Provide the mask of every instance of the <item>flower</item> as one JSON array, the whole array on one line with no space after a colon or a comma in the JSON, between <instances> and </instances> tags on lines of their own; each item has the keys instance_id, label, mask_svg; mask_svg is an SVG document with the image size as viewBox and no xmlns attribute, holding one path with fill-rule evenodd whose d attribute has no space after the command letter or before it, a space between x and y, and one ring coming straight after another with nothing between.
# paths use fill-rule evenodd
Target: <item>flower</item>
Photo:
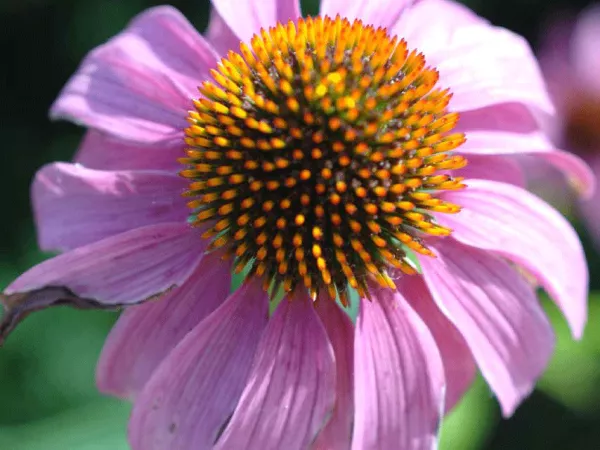
<instances>
[{"instance_id":1,"label":"flower","mask_svg":"<svg viewBox=\"0 0 600 450\"><path fill-rule=\"evenodd\" d=\"M594 6L583 11L577 19L564 14L560 20L556 19L545 29L539 52L541 65L558 112L554 120L549 123L549 132L556 145L571 151L586 161L596 175L600 174L600 138L598 114L600 110L600 84L597 77L600 60L596 48L600 40L600 7ZM597 189L594 195L575 203L579 212L597 245L600 245L600 213L598 207L600 196ZM555 174L551 171L542 169L537 175L541 183L562 187L560 181L552 178ZM549 200L564 203L568 199L557 189L549 191L542 190Z\"/></svg>"},{"instance_id":2,"label":"flower","mask_svg":"<svg viewBox=\"0 0 600 450\"><path fill-rule=\"evenodd\" d=\"M99 389L135 402L128 435L133 449L246 448L384 448L415 449L435 447L440 417L461 398L479 367L508 416L531 390L551 355L555 338L535 295L537 283L548 291L564 313L576 338L581 335L586 319L587 267L574 229L555 210L523 188L523 176L513 158L525 154L550 162L591 190L589 169L573 155L537 145L543 137L538 121L554 112L527 42L509 31L492 26L464 7L447 0L398 1L322 0L320 17L301 19L297 1L215 1L210 25L204 38L172 7L158 7L141 14L120 34L89 54L52 107L52 117L71 119L89 128L73 164L55 163L41 169L34 182L33 199L41 247L63 253L27 271L6 288L1 298L5 311L0 336L5 336L30 311L64 303L80 307L125 308L102 352L97 373ZM362 293L355 326L342 307L352 289ZM230 296L231 269L249 271L244 284ZM282 290L286 293L271 315L268 300Z\"/></svg>"}]
</instances>

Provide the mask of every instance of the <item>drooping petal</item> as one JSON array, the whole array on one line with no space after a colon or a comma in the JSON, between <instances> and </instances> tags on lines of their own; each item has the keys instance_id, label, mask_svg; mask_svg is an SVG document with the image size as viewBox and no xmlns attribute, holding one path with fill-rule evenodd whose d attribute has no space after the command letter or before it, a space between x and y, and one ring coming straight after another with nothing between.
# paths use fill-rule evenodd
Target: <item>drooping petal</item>
<instances>
[{"instance_id":1,"label":"drooping petal","mask_svg":"<svg viewBox=\"0 0 600 450\"><path fill-rule=\"evenodd\" d=\"M205 34L206 38L218 53L223 56L227 55L228 51L230 50L238 52L241 41L237 34L229 27L223 18L214 7L211 7L210 18Z\"/></svg>"},{"instance_id":2,"label":"drooping petal","mask_svg":"<svg viewBox=\"0 0 600 450\"><path fill-rule=\"evenodd\" d=\"M565 177L570 187L584 200L590 199L594 194L597 184L595 174L590 169L588 165L579 157L569 152L558 150L541 153L530 153L533 155L539 154L545 160L560 170Z\"/></svg>"},{"instance_id":3,"label":"drooping petal","mask_svg":"<svg viewBox=\"0 0 600 450\"><path fill-rule=\"evenodd\" d=\"M592 196L579 204L579 209L587 227L598 248L600 248L600 189L596 189ZM588 160L591 168L596 177L600 177L600 154Z\"/></svg>"},{"instance_id":4,"label":"drooping petal","mask_svg":"<svg viewBox=\"0 0 600 450\"><path fill-rule=\"evenodd\" d=\"M336 367L336 402L331 417L317 438L311 449L316 450L350 450L354 406L353 401L353 353L354 331L353 325L349 317L336 303L325 296L317 301L316 310L326 330L334 351Z\"/></svg>"},{"instance_id":5,"label":"drooping petal","mask_svg":"<svg viewBox=\"0 0 600 450\"><path fill-rule=\"evenodd\" d=\"M242 448L249 450L275 449L298 450L305 449L314 439L333 409L336 391L336 370L332 346L307 294L303 292L282 301L272 317L260 343L249 379L233 417L215 447L220 450Z\"/></svg>"},{"instance_id":6,"label":"drooping petal","mask_svg":"<svg viewBox=\"0 0 600 450\"><path fill-rule=\"evenodd\" d=\"M443 315L434 301L422 277L418 276L404 276L395 282L399 290L407 293L406 298L427 326L435 340L443 361L446 385L445 410L450 411L463 396L472 384L477 371L476 365L470 350L463 337L453 324Z\"/></svg>"},{"instance_id":7,"label":"drooping petal","mask_svg":"<svg viewBox=\"0 0 600 450\"><path fill-rule=\"evenodd\" d=\"M459 241L472 246L495 252L523 267L537 278L538 282L547 290L564 314L575 337L581 337L587 318L588 272L584 252L576 233L566 219L541 199L524 190L507 184L481 180L469 180L467 189L446 194L445 199L463 206L460 214L439 216L438 220L454 230L452 235Z\"/></svg>"},{"instance_id":8,"label":"drooping petal","mask_svg":"<svg viewBox=\"0 0 600 450\"><path fill-rule=\"evenodd\" d=\"M209 78L209 69L216 66L217 54L178 11L171 7L164 6L151 9L137 16L124 31L89 54L76 73L67 84L51 109L52 118L65 118L105 132L122 139L140 143L155 143L182 136L181 131L186 125L187 111L192 107L191 98L199 97L196 89L200 81Z\"/></svg>"},{"instance_id":9,"label":"drooping petal","mask_svg":"<svg viewBox=\"0 0 600 450\"><path fill-rule=\"evenodd\" d=\"M491 106L461 113L457 130L466 133L467 140L460 148L461 153L465 154L468 158L472 155L513 157L519 163L524 156L530 159L538 158L552 165L560 170L574 189L585 198L591 195L595 187L595 179L589 168L579 157L567 152L557 150L544 131L535 115L522 105L512 103Z\"/></svg>"},{"instance_id":10,"label":"drooping petal","mask_svg":"<svg viewBox=\"0 0 600 450\"><path fill-rule=\"evenodd\" d=\"M424 279L434 299L442 311L463 335L483 375L498 398L504 415L510 416L523 398L531 392L537 379L545 368L553 351L554 335L550 324L537 300L534 290L517 271L502 259L485 251L464 245L450 238L446 238L430 246L439 255L436 259L425 257L420 259Z\"/></svg>"},{"instance_id":11,"label":"drooping petal","mask_svg":"<svg viewBox=\"0 0 600 450\"><path fill-rule=\"evenodd\" d=\"M165 141L158 144L151 144L135 145L94 130L87 130L73 161L91 169L104 170L159 170L175 174L183 166L176 160L184 155L184 144L180 136L170 141Z\"/></svg>"},{"instance_id":12,"label":"drooping petal","mask_svg":"<svg viewBox=\"0 0 600 450\"><path fill-rule=\"evenodd\" d=\"M212 4L225 23L232 31L236 33L240 40L249 44L252 35L259 33L261 28L267 29L274 26L279 22L285 24L290 20L294 21L301 16L300 5L299 0L212 0ZM237 47L232 50L238 51Z\"/></svg>"},{"instance_id":13,"label":"drooping petal","mask_svg":"<svg viewBox=\"0 0 600 450\"><path fill-rule=\"evenodd\" d=\"M245 284L227 299L224 304L190 331L157 369L135 402L129 427L129 439L133 450L165 450L210 449L234 408L243 391L260 338L267 323L268 313L268 300L259 283L253 282Z\"/></svg>"},{"instance_id":14,"label":"drooping petal","mask_svg":"<svg viewBox=\"0 0 600 450\"><path fill-rule=\"evenodd\" d=\"M38 239L41 248L45 250L68 250L100 240L126 231L144 226L168 222L185 222L189 212L185 200L181 195L187 184L184 179L176 175L153 171L98 171L67 163L53 163L42 168L36 175L32 189L32 198L38 231Z\"/></svg>"},{"instance_id":15,"label":"drooping petal","mask_svg":"<svg viewBox=\"0 0 600 450\"><path fill-rule=\"evenodd\" d=\"M473 144L466 147L460 151L470 160L472 154L482 157L500 155L508 158L516 157L517 161L524 156L528 158L528 164L536 162L532 158L540 159L550 164L559 170L573 190L584 199L589 199L596 189L596 181L594 175L588 166L577 155L561 150L539 148L535 149L531 148L519 150L522 140L521 136L499 133L473 133L468 135ZM495 144L485 147L487 142L495 142ZM479 147L473 149L474 144Z\"/></svg>"},{"instance_id":16,"label":"drooping petal","mask_svg":"<svg viewBox=\"0 0 600 450\"><path fill-rule=\"evenodd\" d=\"M0 327L0 343L16 325L31 312L53 306L67 304L81 308L115 308L120 306L137 304L154 299L185 282L198 263L206 247L206 240L200 238L199 234L185 223L167 223L135 229L73 250L45 261L27 271L9 285L0 296L0 302L5 308Z\"/></svg>"},{"instance_id":17,"label":"drooping petal","mask_svg":"<svg viewBox=\"0 0 600 450\"><path fill-rule=\"evenodd\" d=\"M373 301L362 300L356 325L354 358L355 368L354 392L355 404L354 434L352 444L352 450L363 450L393 448L410 450L431 449L436 447L438 426L443 409L444 393L444 370L437 346L429 330L404 297L412 293L372 287Z\"/></svg>"},{"instance_id":18,"label":"drooping petal","mask_svg":"<svg viewBox=\"0 0 600 450\"><path fill-rule=\"evenodd\" d=\"M494 148L503 146L491 141L483 141L484 145L477 145L478 141L471 142L470 135L480 136L476 133L488 132L499 133L499 137L505 134L521 138L521 142L516 142L519 150L530 148L550 148L552 143L542 130L543 121L523 104L514 102L491 105L467 111L460 112L460 120L455 130L468 134L469 138L461 147L485 150L488 146Z\"/></svg>"},{"instance_id":19,"label":"drooping petal","mask_svg":"<svg viewBox=\"0 0 600 450\"><path fill-rule=\"evenodd\" d=\"M327 15L333 18L338 14L342 17L346 18L351 21L355 19L361 19L363 23L377 27L383 27L388 28L393 26L399 19L404 11L410 7L414 0L375 0L371 1L355 0L321 0L320 7L320 14L323 16Z\"/></svg>"},{"instance_id":20,"label":"drooping petal","mask_svg":"<svg viewBox=\"0 0 600 450\"><path fill-rule=\"evenodd\" d=\"M210 254L204 257L194 272L182 286L169 292L161 300L131 307L123 313L107 338L99 361L96 373L98 387L103 392L122 397L134 398L144 386L158 365L167 357L170 352L191 330L219 306L229 294L231 282L230 264L219 260L219 255Z\"/></svg>"},{"instance_id":21,"label":"drooping petal","mask_svg":"<svg viewBox=\"0 0 600 450\"><path fill-rule=\"evenodd\" d=\"M540 70L529 45L525 39L508 30L490 25L454 2L441 0L424 0L409 9L396 26L392 28L391 33L405 38L411 47L417 49L425 55L428 64L439 70L440 76L439 86L451 88L453 96L450 107L458 111L464 111L500 103L516 102L523 103L541 112L553 113L554 109L548 97Z\"/></svg>"},{"instance_id":22,"label":"drooping petal","mask_svg":"<svg viewBox=\"0 0 600 450\"><path fill-rule=\"evenodd\" d=\"M464 177L467 181L473 178L503 182L522 187L526 184L523 172L519 164L515 161L507 157L489 155L467 154L468 165L456 172L456 176Z\"/></svg>"}]
</instances>

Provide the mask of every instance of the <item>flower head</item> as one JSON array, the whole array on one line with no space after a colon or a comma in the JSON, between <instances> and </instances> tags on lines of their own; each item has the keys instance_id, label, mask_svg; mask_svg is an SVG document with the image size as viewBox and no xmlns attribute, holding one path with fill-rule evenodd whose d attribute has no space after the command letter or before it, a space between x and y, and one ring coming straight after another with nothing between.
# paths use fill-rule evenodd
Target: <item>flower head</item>
<instances>
[{"instance_id":1,"label":"flower head","mask_svg":"<svg viewBox=\"0 0 600 450\"><path fill-rule=\"evenodd\" d=\"M461 398L479 366L508 416L531 390L551 354L554 335L534 293L537 283L547 290L562 310L578 338L586 321L587 270L581 246L572 228L555 210L525 190L515 157L524 154L553 163L586 188L591 175L577 157L537 144L544 138L539 122L553 112L531 50L521 38L492 26L463 7L447 0L376 2L323 0L319 18L301 18L297 1L235 1L216 1L206 38L199 36L176 10L165 6L142 13L122 33L89 54L52 107L52 116L78 121L89 128L74 164L55 163L40 170L32 188L41 247L64 252L28 271L7 287L0 298L7 311L0 328L2 338L30 311L66 302L81 307L126 307L104 348L97 371L100 390L134 400L129 439L135 450L174 448L432 448L441 416ZM361 298L355 326L342 307L354 289ZM247 270L246 281L230 296L231 270ZM269 303L280 291L285 297L269 315ZM525 270L535 279L535 286L523 276Z\"/></svg>"},{"instance_id":2,"label":"flower head","mask_svg":"<svg viewBox=\"0 0 600 450\"><path fill-rule=\"evenodd\" d=\"M596 49L600 39L600 9L596 7L586 9L576 18L563 14L561 20L556 19L544 31L541 48L539 53L543 71L548 83L550 91L557 106L558 113L554 120L550 122L549 132L551 137L556 144L574 153L582 158L589 164L596 176L600 173L600 120L600 86L597 75L600 63ZM600 243L600 218L597 205L600 200L598 190L593 194L576 203L580 212L596 243ZM564 193L544 190L552 200L560 201ZM539 176L545 183L552 184L547 180L551 173L546 169Z\"/></svg>"},{"instance_id":3,"label":"flower head","mask_svg":"<svg viewBox=\"0 0 600 450\"><path fill-rule=\"evenodd\" d=\"M439 73L425 65L424 55L407 49L406 43L390 37L385 29L325 16L271 28L252 38L252 47L241 44L241 54L231 51L212 74L215 81L204 81L199 90L205 97L196 101L188 119L191 125L186 129L187 157L179 160L189 167L180 174L191 181L186 195L194 199L187 204L193 209L192 224L212 223L202 236L213 238L208 250L227 246L230 253L237 255L236 270L250 266L248 278L259 276L275 293L281 284L288 293L303 285L316 297L320 291L328 292L333 300L338 294L346 305L349 287L368 296L368 279L373 278L385 287L396 287L387 272L392 266L412 275L416 272L407 256L407 249L431 256L420 235L447 236L451 230L436 223L430 212L457 213L458 206L437 197L438 192L462 188L461 180L446 174L465 165L465 157L449 153L465 141L463 133L447 134L457 125L458 113L448 113L449 92L435 87Z\"/></svg>"}]
</instances>

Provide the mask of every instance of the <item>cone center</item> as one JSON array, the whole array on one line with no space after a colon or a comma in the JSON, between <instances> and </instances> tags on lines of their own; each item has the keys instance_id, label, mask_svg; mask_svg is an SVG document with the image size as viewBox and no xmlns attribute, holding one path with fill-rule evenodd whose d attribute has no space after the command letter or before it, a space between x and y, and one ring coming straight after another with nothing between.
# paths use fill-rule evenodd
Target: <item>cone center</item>
<instances>
[{"instance_id":1,"label":"cone center","mask_svg":"<svg viewBox=\"0 0 600 450\"><path fill-rule=\"evenodd\" d=\"M345 301L349 286L368 296L367 280L372 279L384 286L395 287L388 272L393 269L415 273L407 253L431 254L423 237L448 235L451 231L435 222L435 213L457 213L460 208L437 197L440 191L463 188L462 179L450 175L467 163L464 158L451 152L465 141L461 133L451 133L458 120L458 114L449 112L450 91L437 87L438 71L427 66L423 54L408 49L407 42L388 35L386 30L339 18L319 17L281 24L254 36L249 44L241 44L239 53L231 51L212 72L213 79L200 85L201 97L195 101L186 132L187 156L180 160L186 167L180 174L191 181L186 196L190 197L191 223L205 228L203 237L211 240L210 249L222 247L235 259L236 270L249 269L248 277L263 277L266 288L292 290L303 286L314 296L322 290Z\"/></svg>"}]
</instances>

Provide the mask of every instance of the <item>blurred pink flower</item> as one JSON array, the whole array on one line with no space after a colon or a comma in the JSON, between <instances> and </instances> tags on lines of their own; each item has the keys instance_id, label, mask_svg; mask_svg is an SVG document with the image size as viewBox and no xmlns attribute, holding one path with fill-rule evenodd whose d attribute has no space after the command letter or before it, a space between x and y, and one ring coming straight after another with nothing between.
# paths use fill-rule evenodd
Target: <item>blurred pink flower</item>
<instances>
[{"instance_id":1,"label":"blurred pink flower","mask_svg":"<svg viewBox=\"0 0 600 450\"><path fill-rule=\"evenodd\" d=\"M557 115L550 123L549 132L556 145L573 152L587 162L596 176L600 175L600 55L598 49L600 45L600 6L595 6L585 10L577 17L563 13L549 23L542 37L539 54L542 67L550 92L557 107ZM600 246L600 191L596 190L593 196L575 203L597 246ZM564 197L564 190L554 171L541 168L537 177L547 198L558 203L571 200ZM549 189L553 184L555 189Z\"/></svg>"},{"instance_id":2,"label":"blurred pink flower","mask_svg":"<svg viewBox=\"0 0 600 450\"><path fill-rule=\"evenodd\" d=\"M52 106L52 117L72 120L89 128L73 163L53 163L41 169L35 179L32 194L41 248L63 253L32 268L8 286L0 298L5 308L0 337L5 337L22 318L33 310L64 303L84 308L126 308L107 340L97 370L99 389L135 402L128 435L134 450L210 448L420 449L435 447L440 417L462 397L479 367L508 417L531 390L550 358L554 342L552 329L523 270L533 275L563 311L576 338L581 336L586 320L587 268L578 237L563 216L523 188L524 176L514 158L526 155L550 162L590 192L593 183L587 167L576 156L553 149L539 125L554 112L528 43L509 31L495 27L450 0L397 1L321 0L321 15L354 17L401 37L439 71L439 85L453 94L449 109L461 113L457 130L468 138L449 158L441 148L454 149L460 142L442 136L425 116L406 115L419 122L407 133L428 132L398 145L419 144L396 164L431 164L407 172L427 184L426 168L452 169L467 157L469 165L457 173L467 178L465 189L445 190L461 183L449 175L438 175L439 191L433 199L413 185L409 191L422 212L399 212L397 217L411 222L416 229L408 243L418 254L420 242L438 257L419 254L421 274L393 276L396 289L382 287L361 271L372 300L361 299L356 323L322 290L314 303L305 288L296 287L269 316L268 298L257 275L229 296L231 264L221 259L227 248L206 252L211 239L201 239L199 229L188 224L186 189L204 190L208 181L191 182L178 174L187 149L211 134L216 142L238 135L236 124L266 133L286 124L231 120L237 99L235 55L220 63L229 76L229 96L204 85L205 96L223 99L227 106L196 102L198 88L227 52L271 26L300 18L299 2L286 0L216 0L206 37L200 36L176 9L162 6L142 13L121 33L89 54ZM287 90L280 67L269 72L249 72L246 79L267 93L268 76L277 77L281 91ZM262 113L249 85L235 117ZM309 145L335 138L335 132L305 127L289 134L313 133ZM333 193L317 204L308 231L319 221L318 207L327 207L327 218L335 212ZM384 255L372 249L364 257L364 240L353 242L367 269L370 255ZM411 94L436 72L428 70L405 89ZM322 89L325 77L295 94L310 96ZM321 70L336 89L345 72ZM193 163L187 177L200 177L208 164ZM352 111L352 101L340 96L338 109ZM311 167L319 169L320 152L313 149ZM442 214L453 203L463 208L458 214ZM252 200L268 203L260 187ZM288 96L285 107L294 112L294 95ZM324 258L331 258L334 248L322 248ZM358 230L340 237L354 241ZM332 48L323 47L327 58L334 58ZM385 272L377 280L392 283ZM294 224L304 233L303 218ZM349 65L350 52L339 57ZM383 118L391 109L374 111ZM417 69L403 65L405 75ZM329 272L319 265L323 281ZM226 174L231 169L214 162ZM230 177L226 189L238 182ZM357 138L367 140L367 129ZM332 131L340 124L328 121ZM316 243L321 231L312 231Z\"/></svg>"}]
</instances>

